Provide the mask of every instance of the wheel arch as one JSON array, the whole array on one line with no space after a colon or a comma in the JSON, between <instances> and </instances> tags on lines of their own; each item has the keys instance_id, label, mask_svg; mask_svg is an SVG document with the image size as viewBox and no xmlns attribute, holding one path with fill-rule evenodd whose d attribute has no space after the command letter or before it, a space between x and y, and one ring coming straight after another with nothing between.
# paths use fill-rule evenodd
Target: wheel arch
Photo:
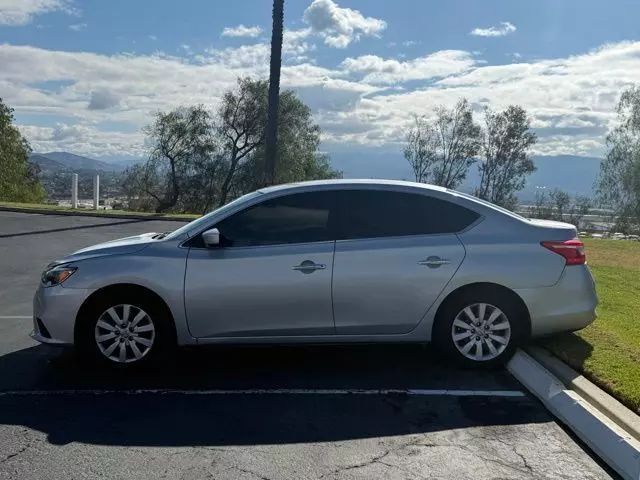
<instances>
[{"instance_id":1,"label":"wheel arch","mask_svg":"<svg viewBox=\"0 0 640 480\"><path fill-rule=\"evenodd\" d=\"M79 309L75 319L74 334L74 344L79 345L79 336L81 332L83 324L87 319L87 314L95 303L107 297L117 297L122 294L139 296L148 299L161 308L165 314L169 324L169 328L172 342L176 342L177 336L175 320L171 311L166 301L158 294L149 288L137 284L127 283L121 283L117 284L112 284L98 289L86 298Z\"/></svg>"},{"instance_id":2,"label":"wheel arch","mask_svg":"<svg viewBox=\"0 0 640 480\"><path fill-rule=\"evenodd\" d=\"M457 301L457 299L471 291L489 291L503 296L513 303L520 313L519 317L524 321L524 333L528 339L531 335L531 319L529 310L522 298L516 292L509 288L499 284L488 282L475 282L477 283L466 284L455 289L448 294L439 305L435 315L431 333L432 339L437 324L442 315L442 313L451 302Z\"/></svg>"}]
</instances>

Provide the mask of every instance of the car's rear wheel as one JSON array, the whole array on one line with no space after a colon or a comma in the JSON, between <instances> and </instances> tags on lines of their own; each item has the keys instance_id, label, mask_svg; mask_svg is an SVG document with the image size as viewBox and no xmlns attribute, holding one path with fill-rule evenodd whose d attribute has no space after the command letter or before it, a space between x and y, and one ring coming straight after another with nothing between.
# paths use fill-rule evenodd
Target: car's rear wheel
<instances>
[{"instance_id":1,"label":"car's rear wheel","mask_svg":"<svg viewBox=\"0 0 640 480\"><path fill-rule=\"evenodd\" d=\"M490 289L481 289L477 291L469 291L452 299L444 305L438 316L434 330L434 339L438 347L446 356L462 365L472 367L493 367L504 364L512 355L523 336L521 312L513 300Z\"/></svg>"},{"instance_id":2,"label":"car's rear wheel","mask_svg":"<svg viewBox=\"0 0 640 480\"><path fill-rule=\"evenodd\" d=\"M86 312L87 316L79 333L79 349L82 354L107 365L119 367L129 367L146 364L155 361L166 355L173 343L167 315L157 304L149 299L105 296L96 300Z\"/></svg>"}]
</instances>

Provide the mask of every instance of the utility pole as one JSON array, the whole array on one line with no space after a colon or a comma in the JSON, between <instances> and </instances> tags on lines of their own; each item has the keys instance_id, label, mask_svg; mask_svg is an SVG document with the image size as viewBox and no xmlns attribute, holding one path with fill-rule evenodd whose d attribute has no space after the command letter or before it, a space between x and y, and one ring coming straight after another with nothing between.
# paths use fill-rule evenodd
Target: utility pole
<instances>
[{"instance_id":1,"label":"utility pole","mask_svg":"<svg viewBox=\"0 0 640 480\"><path fill-rule=\"evenodd\" d=\"M273 16L271 47L270 68L270 76L268 98L268 104L267 123L265 135L265 151L266 155L265 162L265 176L264 181L265 185L271 185L275 183L275 173L277 157L277 131L280 81L283 35L283 28L284 0L273 0L273 7L272 18Z\"/></svg>"}]
</instances>

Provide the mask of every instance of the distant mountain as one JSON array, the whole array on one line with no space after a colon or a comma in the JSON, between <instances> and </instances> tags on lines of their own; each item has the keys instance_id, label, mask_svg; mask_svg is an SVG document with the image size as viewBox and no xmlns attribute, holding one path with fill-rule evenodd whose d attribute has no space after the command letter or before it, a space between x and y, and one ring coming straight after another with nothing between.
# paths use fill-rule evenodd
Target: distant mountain
<instances>
[{"instance_id":1,"label":"distant mountain","mask_svg":"<svg viewBox=\"0 0 640 480\"><path fill-rule=\"evenodd\" d=\"M530 201L534 199L537 191L560 189L572 195L594 196L594 185L599 173L601 159L594 157L584 157L563 155L561 156L540 156L532 157L537 170L528 177L525 187L518 195L521 201ZM478 185L480 177L477 168L472 166L462 188L465 191L471 191Z\"/></svg>"},{"instance_id":2,"label":"distant mountain","mask_svg":"<svg viewBox=\"0 0 640 480\"><path fill-rule=\"evenodd\" d=\"M521 201L525 202L533 200L537 191L546 190L561 189L573 195L594 196L594 184L598 176L601 158L563 155L560 156L537 156L532 158L538 170L529 176L525 187L518 195ZM382 152L370 151L366 152L344 151L330 154L333 167L344 172L344 178L383 178L409 180L413 180L413 175L409 165L400 152ZM469 170L467 178L458 189L465 192L473 192L479 183L479 175L477 165L473 165Z\"/></svg>"},{"instance_id":3,"label":"distant mountain","mask_svg":"<svg viewBox=\"0 0 640 480\"><path fill-rule=\"evenodd\" d=\"M77 155L67 152L50 152L48 153L35 153L30 155L30 161L39 165L44 171L65 170L71 171L80 170L105 171L115 172L124 170L125 166L121 164L116 164L93 159L88 157Z\"/></svg>"},{"instance_id":4,"label":"distant mountain","mask_svg":"<svg viewBox=\"0 0 640 480\"><path fill-rule=\"evenodd\" d=\"M34 154L29 155L29 161L38 165L39 165L43 172L52 172L65 170L67 167L63 164L57 161L47 157L41 154Z\"/></svg>"}]
</instances>

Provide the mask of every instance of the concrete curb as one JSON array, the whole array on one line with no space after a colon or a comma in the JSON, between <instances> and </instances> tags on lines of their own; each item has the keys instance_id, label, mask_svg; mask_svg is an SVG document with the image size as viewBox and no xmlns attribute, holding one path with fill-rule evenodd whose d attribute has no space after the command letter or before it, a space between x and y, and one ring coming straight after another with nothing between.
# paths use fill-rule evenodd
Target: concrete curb
<instances>
[{"instance_id":1,"label":"concrete curb","mask_svg":"<svg viewBox=\"0 0 640 480\"><path fill-rule=\"evenodd\" d=\"M14 207L0 206L0 211L5 211L21 213L52 215L81 216L103 218L130 219L136 219L152 221L153 220L188 222L195 220L197 218L184 216L165 216L161 214L148 214L146 215L133 213L119 214L98 213L94 211L86 210L74 210L76 211L42 209L40 208L30 208Z\"/></svg>"},{"instance_id":2,"label":"concrete curb","mask_svg":"<svg viewBox=\"0 0 640 480\"><path fill-rule=\"evenodd\" d=\"M533 346L526 348L526 352L543 366L567 387L577 393L594 406L636 439L640 442L640 417L631 410L559 359L544 349Z\"/></svg>"},{"instance_id":3,"label":"concrete curb","mask_svg":"<svg viewBox=\"0 0 640 480\"><path fill-rule=\"evenodd\" d=\"M544 404L547 409L564 423L604 461L624 478L630 480L640 480L640 442L588 402L576 392L565 387L563 383L531 356L519 349L507 365L509 372Z\"/></svg>"}]
</instances>

